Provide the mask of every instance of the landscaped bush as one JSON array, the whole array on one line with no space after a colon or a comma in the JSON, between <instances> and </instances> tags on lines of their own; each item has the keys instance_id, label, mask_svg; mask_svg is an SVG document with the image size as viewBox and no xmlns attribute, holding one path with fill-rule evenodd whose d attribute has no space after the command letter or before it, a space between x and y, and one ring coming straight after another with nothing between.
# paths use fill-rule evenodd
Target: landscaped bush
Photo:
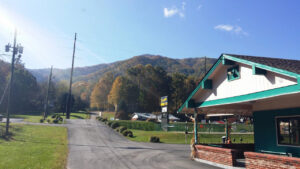
<instances>
[{"instance_id":1,"label":"landscaped bush","mask_svg":"<svg viewBox=\"0 0 300 169\"><path fill-rule=\"evenodd\" d=\"M127 130L127 127L126 127L123 126L119 127L119 132L122 133L123 133L123 131Z\"/></svg>"},{"instance_id":2,"label":"landscaped bush","mask_svg":"<svg viewBox=\"0 0 300 169\"><path fill-rule=\"evenodd\" d=\"M101 117L99 116L95 118L97 119L96 120L100 121L101 119Z\"/></svg>"},{"instance_id":3,"label":"landscaped bush","mask_svg":"<svg viewBox=\"0 0 300 169\"><path fill-rule=\"evenodd\" d=\"M60 120L55 119L54 118L53 123L57 124L59 121Z\"/></svg>"},{"instance_id":4,"label":"landscaped bush","mask_svg":"<svg viewBox=\"0 0 300 169\"><path fill-rule=\"evenodd\" d=\"M114 130L118 132L120 131L120 127L118 127Z\"/></svg>"},{"instance_id":5,"label":"landscaped bush","mask_svg":"<svg viewBox=\"0 0 300 169\"><path fill-rule=\"evenodd\" d=\"M44 119L40 119L40 123L43 123L44 121Z\"/></svg>"},{"instance_id":6,"label":"landscaped bush","mask_svg":"<svg viewBox=\"0 0 300 169\"><path fill-rule=\"evenodd\" d=\"M55 119L57 115L58 114L55 114L50 117L54 119Z\"/></svg>"},{"instance_id":7,"label":"landscaped bush","mask_svg":"<svg viewBox=\"0 0 300 169\"><path fill-rule=\"evenodd\" d=\"M112 122L113 121L108 121L107 124L109 126L111 126Z\"/></svg>"},{"instance_id":8,"label":"landscaped bush","mask_svg":"<svg viewBox=\"0 0 300 169\"><path fill-rule=\"evenodd\" d=\"M124 126L128 128L129 129L133 129L149 131L161 131L162 129L161 130L161 125L158 123L142 121L134 121L124 120L120 120L117 122L121 125L119 126Z\"/></svg>"},{"instance_id":9,"label":"landscaped bush","mask_svg":"<svg viewBox=\"0 0 300 169\"><path fill-rule=\"evenodd\" d=\"M151 136L149 141L155 143L159 143L160 142L160 138L156 136Z\"/></svg>"},{"instance_id":10,"label":"landscaped bush","mask_svg":"<svg viewBox=\"0 0 300 169\"><path fill-rule=\"evenodd\" d=\"M117 122L113 122L111 125L111 128L115 129L116 128L120 126Z\"/></svg>"},{"instance_id":11,"label":"landscaped bush","mask_svg":"<svg viewBox=\"0 0 300 169\"><path fill-rule=\"evenodd\" d=\"M122 133L124 137L125 136L133 137L133 135L132 131L128 130L124 130Z\"/></svg>"},{"instance_id":12,"label":"landscaped bush","mask_svg":"<svg viewBox=\"0 0 300 169\"><path fill-rule=\"evenodd\" d=\"M51 120L49 119L46 120L48 121L46 122L51 123Z\"/></svg>"}]
</instances>

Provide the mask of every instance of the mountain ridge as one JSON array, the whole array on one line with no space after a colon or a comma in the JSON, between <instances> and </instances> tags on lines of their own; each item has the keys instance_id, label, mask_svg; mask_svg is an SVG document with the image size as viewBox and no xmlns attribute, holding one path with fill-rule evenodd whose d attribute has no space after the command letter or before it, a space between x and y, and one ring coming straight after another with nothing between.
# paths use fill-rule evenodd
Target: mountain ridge
<instances>
[{"instance_id":1,"label":"mountain ridge","mask_svg":"<svg viewBox=\"0 0 300 169\"><path fill-rule=\"evenodd\" d=\"M131 58L123 60L110 63L99 64L90 66L80 67L74 67L74 82L82 81L91 82L96 82L104 74L111 71L115 73L116 75L120 75L124 73L129 68L136 65L140 64L145 65L150 64L153 66L159 66L163 68L166 72L171 73L179 72L188 75L192 75L198 77L202 75L204 71L204 57L194 58L175 59L164 56L158 55L144 54L142 55L134 56ZM70 73L70 68L63 69L53 68L53 75L55 81L68 80ZM48 79L48 75L50 71L50 68L46 68L42 69L29 69L30 72L35 76L38 81L44 81ZM207 69L217 60L214 58L207 58Z\"/></svg>"}]
</instances>

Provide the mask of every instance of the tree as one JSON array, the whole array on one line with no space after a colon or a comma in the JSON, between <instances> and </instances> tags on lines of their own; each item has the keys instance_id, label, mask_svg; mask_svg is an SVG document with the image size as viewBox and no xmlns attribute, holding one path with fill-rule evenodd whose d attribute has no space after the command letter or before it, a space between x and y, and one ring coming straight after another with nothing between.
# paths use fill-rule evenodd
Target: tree
<instances>
[{"instance_id":1,"label":"tree","mask_svg":"<svg viewBox=\"0 0 300 169\"><path fill-rule=\"evenodd\" d=\"M114 77L113 73L109 72L110 73L105 74L103 78L100 79L98 83L94 87L90 97L90 107L92 108L96 108L99 110L109 109L108 108L108 95L111 90L114 81Z\"/></svg>"},{"instance_id":2,"label":"tree","mask_svg":"<svg viewBox=\"0 0 300 169\"><path fill-rule=\"evenodd\" d=\"M120 76L118 76L113 83L111 90L108 96L108 102L113 105L114 105L115 109L115 112L119 111L118 110L118 106L122 99L122 93L123 95L122 90L123 85L122 83L124 82L124 78Z\"/></svg>"}]
</instances>

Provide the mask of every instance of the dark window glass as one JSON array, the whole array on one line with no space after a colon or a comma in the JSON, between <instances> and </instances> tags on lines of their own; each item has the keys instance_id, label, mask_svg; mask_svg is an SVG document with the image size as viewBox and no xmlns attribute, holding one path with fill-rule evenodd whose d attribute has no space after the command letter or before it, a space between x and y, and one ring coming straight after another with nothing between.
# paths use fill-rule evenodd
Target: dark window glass
<instances>
[{"instance_id":1,"label":"dark window glass","mask_svg":"<svg viewBox=\"0 0 300 169\"><path fill-rule=\"evenodd\" d=\"M277 118L277 127L278 135L277 133L278 139L278 144L295 145L300 145L300 117L286 117L282 118Z\"/></svg>"},{"instance_id":2,"label":"dark window glass","mask_svg":"<svg viewBox=\"0 0 300 169\"><path fill-rule=\"evenodd\" d=\"M240 78L239 66L235 66L230 68L227 70L227 77L229 81L234 80Z\"/></svg>"}]
</instances>

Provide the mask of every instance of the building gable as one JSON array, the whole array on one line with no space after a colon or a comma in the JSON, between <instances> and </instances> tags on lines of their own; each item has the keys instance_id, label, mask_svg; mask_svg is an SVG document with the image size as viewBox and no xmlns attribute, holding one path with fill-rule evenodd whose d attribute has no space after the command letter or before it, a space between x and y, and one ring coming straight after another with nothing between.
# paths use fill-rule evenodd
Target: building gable
<instances>
[{"instance_id":1,"label":"building gable","mask_svg":"<svg viewBox=\"0 0 300 169\"><path fill-rule=\"evenodd\" d=\"M238 55L233 56L226 54L222 54L197 87L191 94L179 110L179 112L185 108L203 107L220 103L224 103L225 98L230 98L231 103L240 100L248 100L248 95L255 98L273 96L277 94L283 94L287 92L300 91L300 75L296 72L292 72L275 67L254 62L251 59L247 60L237 57ZM292 62L284 62L284 64L289 64ZM276 63L273 58L272 63ZM269 59L263 58L264 61ZM291 70L298 70L296 69L288 69ZM264 94L266 90L267 95ZM257 57L254 59L258 60ZM274 59L279 63L278 60ZM250 56L246 56L251 58Z\"/></svg>"}]
</instances>

